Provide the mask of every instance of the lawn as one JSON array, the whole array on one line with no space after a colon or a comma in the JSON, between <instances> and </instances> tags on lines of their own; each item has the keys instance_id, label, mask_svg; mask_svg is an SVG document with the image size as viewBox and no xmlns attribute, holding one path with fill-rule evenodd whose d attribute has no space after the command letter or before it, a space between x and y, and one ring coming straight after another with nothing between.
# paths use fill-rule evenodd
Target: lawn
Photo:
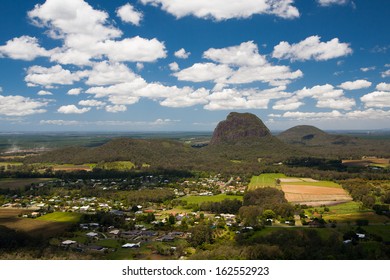
<instances>
[{"instance_id":1,"label":"lawn","mask_svg":"<svg viewBox=\"0 0 390 280\"><path fill-rule=\"evenodd\" d=\"M37 218L37 220L47 221L58 222L75 223L79 222L82 215L83 214L71 212L53 212Z\"/></svg>"},{"instance_id":2,"label":"lawn","mask_svg":"<svg viewBox=\"0 0 390 280\"><path fill-rule=\"evenodd\" d=\"M182 200L187 201L188 204L200 204L204 202L220 202L226 199L234 200L235 199L242 200L243 198L243 196L221 194L218 195L210 196L186 196L179 199Z\"/></svg>"},{"instance_id":3,"label":"lawn","mask_svg":"<svg viewBox=\"0 0 390 280\"><path fill-rule=\"evenodd\" d=\"M287 176L281 173L265 173L258 176L252 176L251 180L248 186L248 190L253 190L260 187L268 187L266 186L272 187L276 187L276 180L279 178L286 178Z\"/></svg>"}]
</instances>

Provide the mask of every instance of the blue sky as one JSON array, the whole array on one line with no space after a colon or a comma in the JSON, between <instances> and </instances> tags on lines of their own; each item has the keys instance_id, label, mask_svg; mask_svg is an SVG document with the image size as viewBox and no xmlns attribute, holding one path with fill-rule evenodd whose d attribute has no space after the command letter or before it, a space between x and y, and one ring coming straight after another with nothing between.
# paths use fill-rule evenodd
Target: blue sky
<instances>
[{"instance_id":1,"label":"blue sky","mask_svg":"<svg viewBox=\"0 0 390 280\"><path fill-rule=\"evenodd\" d=\"M111 0L48 0L44 1L6 0L0 3L0 131L209 131L231 111L252 112L261 118L271 129L280 130L299 124L312 124L324 129L377 129L390 128L390 32L390 1L338 0L184 0L143 0L133 1Z\"/></svg>"}]
</instances>

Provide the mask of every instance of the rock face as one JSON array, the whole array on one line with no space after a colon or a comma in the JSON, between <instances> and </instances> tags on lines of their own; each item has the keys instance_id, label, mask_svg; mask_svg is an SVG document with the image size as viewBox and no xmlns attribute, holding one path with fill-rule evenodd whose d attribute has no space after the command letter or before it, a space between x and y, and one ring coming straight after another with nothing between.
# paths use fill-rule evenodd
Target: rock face
<instances>
[{"instance_id":1,"label":"rock face","mask_svg":"<svg viewBox=\"0 0 390 280\"><path fill-rule=\"evenodd\" d=\"M260 139L271 135L270 131L258 117L252 114L248 113L240 113L232 112L227 116L226 120L220 122L215 129L211 140L209 145L222 144L235 144L239 142L244 142L255 141Z\"/></svg>"}]
</instances>

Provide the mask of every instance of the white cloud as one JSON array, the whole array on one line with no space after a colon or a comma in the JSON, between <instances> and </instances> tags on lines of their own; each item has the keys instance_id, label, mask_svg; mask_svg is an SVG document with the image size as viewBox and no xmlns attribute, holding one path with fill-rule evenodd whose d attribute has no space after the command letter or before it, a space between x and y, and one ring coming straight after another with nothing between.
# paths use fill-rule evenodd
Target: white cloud
<instances>
[{"instance_id":1,"label":"white cloud","mask_svg":"<svg viewBox=\"0 0 390 280\"><path fill-rule=\"evenodd\" d=\"M144 69L144 64L139 62L137 62L136 65L137 70L140 71Z\"/></svg>"},{"instance_id":2,"label":"white cloud","mask_svg":"<svg viewBox=\"0 0 390 280\"><path fill-rule=\"evenodd\" d=\"M121 112L125 112L127 109L128 108L124 105L107 105L105 108L106 111L109 112L114 113Z\"/></svg>"},{"instance_id":3,"label":"white cloud","mask_svg":"<svg viewBox=\"0 0 390 280\"><path fill-rule=\"evenodd\" d=\"M173 62L169 64L169 67L171 71L176 72L180 70L179 65L175 62Z\"/></svg>"},{"instance_id":4,"label":"white cloud","mask_svg":"<svg viewBox=\"0 0 390 280\"><path fill-rule=\"evenodd\" d=\"M0 57L4 56L8 57L12 59L17 59L22 60L31 61L38 57L46 57L50 55L50 52L43 48L39 46L38 39L34 37L26 36L23 36L7 41L6 45L0 47Z\"/></svg>"},{"instance_id":5,"label":"white cloud","mask_svg":"<svg viewBox=\"0 0 390 280\"><path fill-rule=\"evenodd\" d=\"M184 69L179 72L172 74L182 81L202 82L209 81L222 82L226 80L226 78L230 76L233 72L227 65L219 65L212 63L195 63L194 65L188 68Z\"/></svg>"},{"instance_id":6,"label":"white cloud","mask_svg":"<svg viewBox=\"0 0 390 280\"><path fill-rule=\"evenodd\" d=\"M91 99L89 100L83 100L79 101L79 103L78 104L82 106L93 107L101 107L106 105L106 103L101 101L95 100L91 100Z\"/></svg>"},{"instance_id":7,"label":"white cloud","mask_svg":"<svg viewBox=\"0 0 390 280\"><path fill-rule=\"evenodd\" d=\"M377 109L374 109L370 108L370 109L363 111L353 111L346 113L346 118L351 119L358 119L365 120L369 119L376 120L381 120L390 118L390 111L386 111Z\"/></svg>"},{"instance_id":8,"label":"white cloud","mask_svg":"<svg viewBox=\"0 0 390 280\"><path fill-rule=\"evenodd\" d=\"M388 70L381 73L382 78L390 77L390 70Z\"/></svg>"},{"instance_id":9,"label":"white cloud","mask_svg":"<svg viewBox=\"0 0 390 280\"><path fill-rule=\"evenodd\" d=\"M47 106L48 102L44 102L35 100L21 96L6 96L0 95L0 115L13 116L24 116L47 112L42 108Z\"/></svg>"},{"instance_id":10,"label":"white cloud","mask_svg":"<svg viewBox=\"0 0 390 280\"><path fill-rule=\"evenodd\" d=\"M178 120L164 119L159 118L161 119L156 119L155 121L151 122L149 122L149 125L155 126L168 125L173 124L181 121Z\"/></svg>"},{"instance_id":11,"label":"white cloud","mask_svg":"<svg viewBox=\"0 0 390 280\"><path fill-rule=\"evenodd\" d=\"M49 96L54 94L48 91L40 90L37 94L41 96Z\"/></svg>"},{"instance_id":12,"label":"white cloud","mask_svg":"<svg viewBox=\"0 0 390 280\"><path fill-rule=\"evenodd\" d=\"M290 45L289 43L284 41L279 43L274 49L272 56L279 59L289 59L292 61L302 61L312 59L319 61L327 60L348 55L352 53L352 49L350 48L348 43L340 43L338 38L335 38L327 42L320 42L321 37L317 36L311 36L300 42L295 44Z\"/></svg>"},{"instance_id":13,"label":"white cloud","mask_svg":"<svg viewBox=\"0 0 390 280\"><path fill-rule=\"evenodd\" d=\"M372 67L363 67L359 69L363 72L365 72L372 71L376 69L376 67L374 66L370 66Z\"/></svg>"},{"instance_id":14,"label":"white cloud","mask_svg":"<svg viewBox=\"0 0 390 280\"><path fill-rule=\"evenodd\" d=\"M50 125L67 126L73 126L83 124L79 121L73 120L67 121L69 120L41 120L40 123L42 125Z\"/></svg>"},{"instance_id":15,"label":"white cloud","mask_svg":"<svg viewBox=\"0 0 390 280\"><path fill-rule=\"evenodd\" d=\"M345 90L356 90L370 87L372 84L372 83L366 80L356 80L354 81L348 81L343 83L338 86L339 87Z\"/></svg>"},{"instance_id":16,"label":"white cloud","mask_svg":"<svg viewBox=\"0 0 390 280\"><path fill-rule=\"evenodd\" d=\"M130 23L134 25L139 26L141 21L143 17L143 14L140 12L135 10L133 6L130 4L128 3L124 5L117 9L117 15L123 22Z\"/></svg>"},{"instance_id":17,"label":"white cloud","mask_svg":"<svg viewBox=\"0 0 390 280\"><path fill-rule=\"evenodd\" d=\"M203 88L199 89L195 91L189 88L185 88L181 89L177 89L178 91L182 91L182 94L177 94L170 96L159 103L163 106L177 108L188 107L200 104L205 104L208 102L207 98L209 95L209 91Z\"/></svg>"},{"instance_id":18,"label":"white cloud","mask_svg":"<svg viewBox=\"0 0 390 280\"><path fill-rule=\"evenodd\" d=\"M342 97L338 98L333 98L318 100L316 107L321 108L339 109L346 110L351 110L356 104L355 100L350 98Z\"/></svg>"},{"instance_id":19,"label":"white cloud","mask_svg":"<svg viewBox=\"0 0 390 280\"><path fill-rule=\"evenodd\" d=\"M122 83L129 82L133 81L139 77L139 76L132 72L125 64L119 63L110 63L106 61L102 61L94 65L92 70L88 74L88 78L86 82L87 85L110 85Z\"/></svg>"},{"instance_id":20,"label":"white cloud","mask_svg":"<svg viewBox=\"0 0 390 280\"><path fill-rule=\"evenodd\" d=\"M28 13L28 17L38 26L49 28L49 35L53 38L64 38L69 35L80 34L93 38L97 41L115 38L122 36L122 32L116 28L108 24L108 14L105 12L93 9L89 4L82 0L67 0L65 6L63 0L48 0L42 4L36 4L33 10Z\"/></svg>"},{"instance_id":21,"label":"white cloud","mask_svg":"<svg viewBox=\"0 0 390 280\"><path fill-rule=\"evenodd\" d=\"M57 110L59 113L68 114L82 114L87 112L90 111L91 108L79 108L74 105L65 105L67 106L62 106Z\"/></svg>"},{"instance_id":22,"label":"white cloud","mask_svg":"<svg viewBox=\"0 0 390 280\"><path fill-rule=\"evenodd\" d=\"M161 42L155 38L153 39L147 39L136 36L137 37L122 39L124 40L118 41L108 40L98 44L97 47L101 53L113 61L122 62L151 62L155 61L160 58L165 58L166 54L165 45Z\"/></svg>"},{"instance_id":23,"label":"white cloud","mask_svg":"<svg viewBox=\"0 0 390 280\"><path fill-rule=\"evenodd\" d=\"M292 80L294 80L303 76L303 73L299 70L292 72L288 66L275 66L267 64L267 65L256 67L241 67L228 79L228 83L237 84L241 84L250 83L258 81L264 82L274 86L284 85L288 84Z\"/></svg>"},{"instance_id":24,"label":"white cloud","mask_svg":"<svg viewBox=\"0 0 390 280\"><path fill-rule=\"evenodd\" d=\"M365 95L360 98L362 102L366 103L365 104L365 107L376 107L381 108L390 107L390 92L380 91L376 91Z\"/></svg>"},{"instance_id":25,"label":"white cloud","mask_svg":"<svg viewBox=\"0 0 390 280\"><path fill-rule=\"evenodd\" d=\"M177 18L181 18L187 16L192 15L196 17L206 19L211 18L218 21L236 18L247 18L257 14L272 14L284 18L288 18L290 19L299 17L299 12L296 7L292 6L293 2L292 0L281 0L277 1L263 0L242 0L238 2L234 0L215 0L211 1L207 0L188 0L184 1L180 0L140 0L144 4L150 4L156 6L161 6L162 9L173 15Z\"/></svg>"},{"instance_id":26,"label":"white cloud","mask_svg":"<svg viewBox=\"0 0 390 280\"><path fill-rule=\"evenodd\" d=\"M302 120L315 120L334 119L338 119L343 117L343 114L336 110L334 110L330 112L298 112L300 111L294 112L290 112L290 111L283 114L282 117L291 119Z\"/></svg>"},{"instance_id":27,"label":"white cloud","mask_svg":"<svg viewBox=\"0 0 390 280\"><path fill-rule=\"evenodd\" d=\"M67 94L70 95L79 95L82 91L84 89L80 88L75 88L68 90Z\"/></svg>"},{"instance_id":28,"label":"white cloud","mask_svg":"<svg viewBox=\"0 0 390 280\"><path fill-rule=\"evenodd\" d=\"M48 68L40 66L34 66L30 67L27 71L27 75L24 80L31 86L35 86L40 85L46 87L50 87L53 85L71 85L75 82L80 80L80 72L72 73L68 70L63 69L60 65L58 65Z\"/></svg>"},{"instance_id":29,"label":"white cloud","mask_svg":"<svg viewBox=\"0 0 390 280\"><path fill-rule=\"evenodd\" d=\"M381 82L383 83L379 83L376 87L377 90L380 91L390 91L390 84L388 83Z\"/></svg>"},{"instance_id":30,"label":"white cloud","mask_svg":"<svg viewBox=\"0 0 390 280\"><path fill-rule=\"evenodd\" d=\"M181 49L175 52L174 54L177 58L186 59L190 56L191 53L189 52L185 52L187 51L183 48L181 48Z\"/></svg>"},{"instance_id":31,"label":"white cloud","mask_svg":"<svg viewBox=\"0 0 390 280\"><path fill-rule=\"evenodd\" d=\"M340 5L344 5L344 4L348 3L349 0L317 0L318 3L322 6Z\"/></svg>"},{"instance_id":32,"label":"white cloud","mask_svg":"<svg viewBox=\"0 0 390 280\"><path fill-rule=\"evenodd\" d=\"M214 61L219 63L231 65L236 66L261 66L266 64L266 57L259 54L257 45L252 42L254 41L249 41L240 44L239 46L234 46L220 49L216 49L212 48L204 52L203 57Z\"/></svg>"},{"instance_id":33,"label":"white cloud","mask_svg":"<svg viewBox=\"0 0 390 280\"><path fill-rule=\"evenodd\" d=\"M291 98L282 100L278 100L274 105L272 108L275 110L281 110L286 111L291 110L295 110L305 104L299 100L297 97L293 97Z\"/></svg>"}]
</instances>

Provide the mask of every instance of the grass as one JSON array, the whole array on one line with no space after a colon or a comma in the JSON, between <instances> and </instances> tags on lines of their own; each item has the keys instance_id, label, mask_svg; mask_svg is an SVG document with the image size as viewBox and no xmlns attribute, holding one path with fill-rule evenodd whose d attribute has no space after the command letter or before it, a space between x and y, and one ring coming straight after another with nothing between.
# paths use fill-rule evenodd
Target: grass
<instances>
[{"instance_id":1,"label":"grass","mask_svg":"<svg viewBox=\"0 0 390 280\"><path fill-rule=\"evenodd\" d=\"M248 186L248 190L253 190L257 188L270 186L271 187L276 187L276 179L281 178L286 178L286 175L285 175L281 173L266 173L258 176L253 176Z\"/></svg>"},{"instance_id":2,"label":"grass","mask_svg":"<svg viewBox=\"0 0 390 280\"><path fill-rule=\"evenodd\" d=\"M218 195L210 196L186 196L179 199L182 200L187 201L188 204L200 204L204 202L220 202L226 199L230 199L232 200L236 199L241 200L243 199L243 196L221 194Z\"/></svg>"},{"instance_id":3,"label":"grass","mask_svg":"<svg viewBox=\"0 0 390 280\"><path fill-rule=\"evenodd\" d=\"M51 180L53 179L47 178L31 178L21 179L7 178L5 179L0 179L0 188L19 189L32 184L33 183L39 183Z\"/></svg>"},{"instance_id":4,"label":"grass","mask_svg":"<svg viewBox=\"0 0 390 280\"><path fill-rule=\"evenodd\" d=\"M103 239L96 242L96 246L97 245L110 248L120 248L121 246L121 244L119 244L118 240L114 239Z\"/></svg>"},{"instance_id":5,"label":"grass","mask_svg":"<svg viewBox=\"0 0 390 280\"><path fill-rule=\"evenodd\" d=\"M82 215L83 214L71 212L53 212L37 218L36 220L49 221L56 222L75 223L79 222Z\"/></svg>"},{"instance_id":6,"label":"grass","mask_svg":"<svg viewBox=\"0 0 390 280\"><path fill-rule=\"evenodd\" d=\"M302 181L298 182L289 182L283 183L281 184L288 185L301 185L314 186L325 187L338 188L342 188L342 186L334 182L330 181L325 181L311 182L307 182Z\"/></svg>"},{"instance_id":7,"label":"grass","mask_svg":"<svg viewBox=\"0 0 390 280\"><path fill-rule=\"evenodd\" d=\"M110 162L100 163L95 166L98 168L100 168L109 170L113 170L124 171L133 169L135 166L135 164L129 161L113 161L115 162Z\"/></svg>"},{"instance_id":8,"label":"grass","mask_svg":"<svg viewBox=\"0 0 390 280\"><path fill-rule=\"evenodd\" d=\"M252 238L264 237L272 234L278 231L283 230L295 231L306 230L314 230L318 233L322 240L326 240L327 239L335 232L337 232L337 230L328 228L315 228L295 227L282 227L284 228L278 227L265 227L265 228L255 233L254 234Z\"/></svg>"},{"instance_id":9,"label":"grass","mask_svg":"<svg viewBox=\"0 0 390 280\"><path fill-rule=\"evenodd\" d=\"M390 242L390 225L373 225L369 226L364 226L362 227L366 232L370 234L374 234L382 237L384 242Z\"/></svg>"}]
</instances>

